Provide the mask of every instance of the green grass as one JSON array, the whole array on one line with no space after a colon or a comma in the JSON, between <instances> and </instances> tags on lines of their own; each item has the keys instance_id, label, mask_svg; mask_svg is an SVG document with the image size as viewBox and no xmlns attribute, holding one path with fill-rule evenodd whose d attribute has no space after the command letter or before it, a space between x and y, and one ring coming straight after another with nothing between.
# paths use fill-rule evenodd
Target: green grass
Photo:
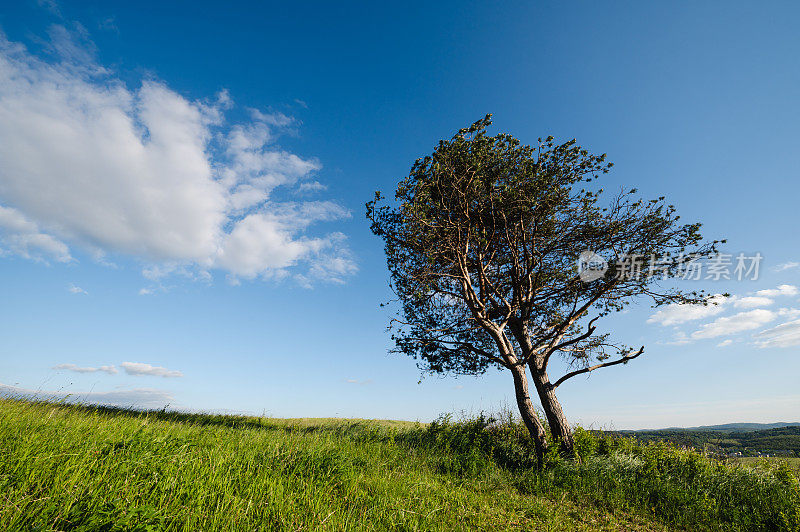
<instances>
[{"instance_id":1,"label":"green grass","mask_svg":"<svg viewBox=\"0 0 800 532\"><path fill-rule=\"evenodd\" d=\"M489 424L485 418L456 424L445 420L427 425L398 422L299 419L294 420L131 411L38 403L0 399L0 530L544 530L669 530L675 528L733 530L797 530L800 495L797 479L778 467L732 469L670 447L638 446L627 440L601 441L582 431L579 438L583 460L579 463L550 456L545 471L532 471L529 443L517 424Z\"/></svg>"},{"instance_id":2,"label":"green grass","mask_svg":"<svg viewBox=\"0 0 800 532\"><path fill-rule=\"evenodd\" d=\"M743 457L739 458L731 459L732 462L752 467L763 467L764 465L785 464L790 469L794 471L796 475L800 477L800 458L792 457L771 457L767 458L761 457Z\"/></svg>"}]
</instances>

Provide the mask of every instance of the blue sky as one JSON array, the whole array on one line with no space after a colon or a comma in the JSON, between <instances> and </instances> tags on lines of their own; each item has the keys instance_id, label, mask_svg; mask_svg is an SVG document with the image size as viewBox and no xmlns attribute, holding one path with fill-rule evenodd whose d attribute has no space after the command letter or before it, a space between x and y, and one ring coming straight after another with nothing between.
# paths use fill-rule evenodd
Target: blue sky
<instances>
[{"instance_id":1,"label":"blue sky","mask_svg":"<svg viewBox=\"0 0 800 532\"><path fill-rule=\"evenodd\" d=\"M530 143L547 134L572 139L616 163L605 188L637 187L645 197L666 195L686 221L702 220L707 237L728 239L725 252L763 255L758 280L686 281L686 286L736 296L707 314L688 307L656 311L644 305L608 320L604 327L625 343L646 345L646 354L630 364L572 380L558 388L569 418L589 426L635 428L745 421L799 421L800 257L796 238L800 129L800 42L795 28L800 8L794 3L571 3L333 4L217 5L198 2L83 3L42 1L0 6L0 378L4 390L70 394L99 401L190 409L254 412L277 416L346 416L428 420L443 412L491 410L513 404L510 377L496 371L479 378L421 377L412 360L387 353L389 312L378 305L391 297L380 241L369 233L362 207L376 189L390 193L417 158L431 152L436 143L491 111L495 128Z\"/></svg>"}]
</instances>

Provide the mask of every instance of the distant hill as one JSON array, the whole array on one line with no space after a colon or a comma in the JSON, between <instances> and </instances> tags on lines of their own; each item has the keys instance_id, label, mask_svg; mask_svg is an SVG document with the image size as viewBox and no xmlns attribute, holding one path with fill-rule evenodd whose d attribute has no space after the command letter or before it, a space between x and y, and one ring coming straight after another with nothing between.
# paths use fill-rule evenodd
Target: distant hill
<instances>
[{"instance_id":1,"label":"distant hill","mask_svg":"<svg viewBox=\"0 0 800 532\"><path fill-rule=\"evenodd\" d=\"M673 428L654 430L632 431L613 431L618 435L632 437L642 442L664 440L680 445L701 448L713 453L729 456L733 455L758 456L763 454L800 457L800 423L782 423L765 424L744 423L688 428Z\"/></svg>"},{"instance_id":2,"label":"distant hill","mask_svg":"<svg viewBox=\"0 0 800 532\"><path fill-rule=\"evenodd\" d=\"M635 432L673 431L702 431L725 432L745 432L774 429L775 428L796 427L800 427L800 422L777 422L773 423L732 423L716 425L691 427L672 427L660 429L649 429L639 430Z\"/></svg>"}]
</instances>

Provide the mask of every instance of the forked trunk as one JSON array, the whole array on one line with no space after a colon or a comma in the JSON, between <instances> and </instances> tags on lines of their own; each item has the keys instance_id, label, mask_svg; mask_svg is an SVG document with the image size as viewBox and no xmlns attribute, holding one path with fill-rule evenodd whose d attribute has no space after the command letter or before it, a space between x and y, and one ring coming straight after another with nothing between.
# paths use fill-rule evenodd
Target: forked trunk
<instances>
[{"instance_id":1,"label":"forked trunk","mask_svg":"<svg viewBox=\"0 0 800 532\"><path fill-rule=\"evenodd\" d=\"M555 394L555 390L550 382L546 371L538 369L531 364L531 371L533 380L549 425L552 436L559 441L559 447L560 453L564 456L570 457L574 456L574 439L572 430L560 404Z\"/></svg>"},{"instance_id":2,"label":"forked trunk","mask_svg":"<svg viewBox=\"0 0 800 532\"><path fill-rule=\"evenodd\" d=\"M527 377L524 366L512 365L510 369L514 380L516 401L523 421L531 436L534 441L539 469L543 466L543 460L548 446L545 429L538 417L533 406L529 393Z\"/></svg>"}]
</instances>

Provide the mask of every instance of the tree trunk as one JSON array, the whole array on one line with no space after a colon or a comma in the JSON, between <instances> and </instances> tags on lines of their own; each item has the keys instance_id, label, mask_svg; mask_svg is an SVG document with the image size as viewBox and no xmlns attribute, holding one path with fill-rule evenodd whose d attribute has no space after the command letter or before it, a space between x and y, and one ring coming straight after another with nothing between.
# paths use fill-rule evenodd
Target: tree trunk
<instances>
[{"instance_id":1,"label":"tree trunk","mask_svg":"<svg viewBox=\"0 0 800 532\"><path fill-rule=\"evenodd\" d=\"M555 390L549 380L546 370L538 370L532 362L530 368L533 380L549 425L552 436L559 441L559 447L560 453L564 456L570 457L574 456L574 439L572 430L560 404L555 394Z\"/></svg>"},{"instance_id":2,"label":"tree trunk","mask_svg":"<svg viewBox=\"0 0 800 532\"><path fill-rule=\"evenodd\" d=\"M532 404L528 388L528 381L524 366L512 365L510 368L513 376L515 388L517 404L523 421L531 436L535 444L537 460L540 469L543 465L543 460L548 446L545 429L538 417Z\"/></svg>"}]
</instances>

